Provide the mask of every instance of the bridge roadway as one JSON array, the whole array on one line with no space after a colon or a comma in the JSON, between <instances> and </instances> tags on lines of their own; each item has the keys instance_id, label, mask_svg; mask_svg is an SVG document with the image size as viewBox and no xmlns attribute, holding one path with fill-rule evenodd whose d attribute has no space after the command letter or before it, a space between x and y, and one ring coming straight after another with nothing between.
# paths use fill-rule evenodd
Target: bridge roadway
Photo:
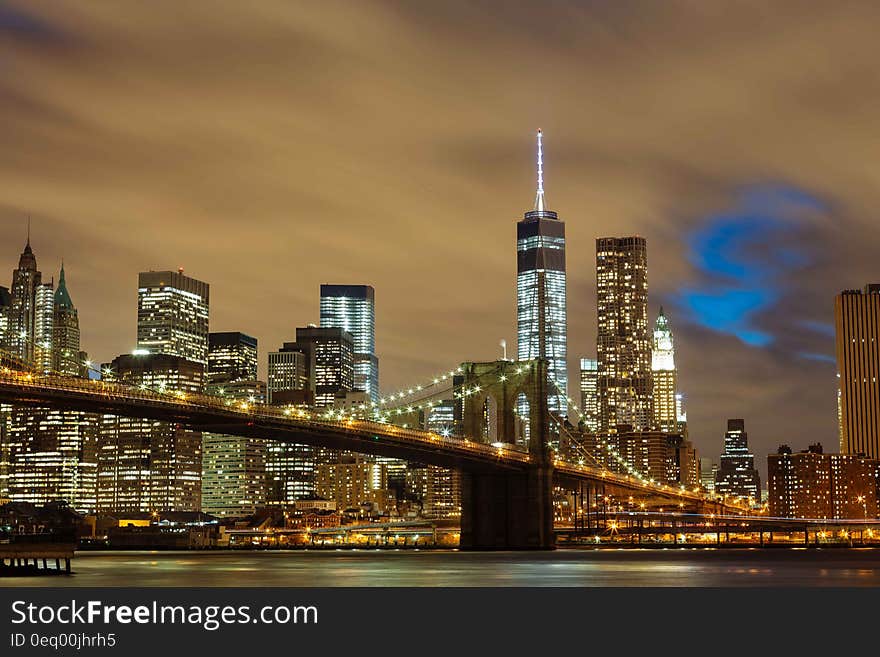
<instances>
[{"instance_id":1,"label":"bridge roadway","mask_svg":"<svg viewBox=\"0 0 880 657\"><path fill-rule=\"evenodd\" d=\"M178 423L195 430L267 439L346 450L413 461L470 472L514 472L528 469L531 458L529 453L513 445L499 446L361 419L329 420L300 409L246 403L208 395L178 392L162 393L105 381L24 372L0 367L0 401L8 404L41 406ZM710 505L733 510L697 492L643 481L633 476L619 474L596 467L555 460L552 464L557 481L586 482L605 486L617 491L703 506Z\"/></svg>"}]
</instances>

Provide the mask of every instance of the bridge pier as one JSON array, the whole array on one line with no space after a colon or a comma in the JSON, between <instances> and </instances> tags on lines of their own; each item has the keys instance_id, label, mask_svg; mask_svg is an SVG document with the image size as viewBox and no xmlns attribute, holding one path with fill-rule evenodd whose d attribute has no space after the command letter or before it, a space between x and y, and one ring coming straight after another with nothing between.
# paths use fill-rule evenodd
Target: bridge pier
<instances>
[{"instance_id":1,"label":"bridge pier","mask_svg":"<svg viewBox=\"0 0 880 657\"><path fill-rule=\"evenodd\" d=\"M462 505L461 530L459 547L463 550L549 550L555 548L555 534L553 529L552 480L552 466L532 466L525 471L481 473L462 472Z\"/></svg>"}]
</instances>

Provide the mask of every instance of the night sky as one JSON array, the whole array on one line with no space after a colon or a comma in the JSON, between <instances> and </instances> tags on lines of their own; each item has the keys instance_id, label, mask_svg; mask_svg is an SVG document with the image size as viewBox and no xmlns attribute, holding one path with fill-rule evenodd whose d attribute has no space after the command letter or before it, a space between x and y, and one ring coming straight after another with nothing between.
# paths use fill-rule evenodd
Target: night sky
<instances>
[{"instance_id":1,"label":"night sky","mask_svg":"<svg viewBox=\"0 0 880 657\"><path fill-rule=\"evenodd\" d=\"M595 354L595 237L638 233L648 238L651 323L662 303L675 333L680 386L687 395L691 437L704 455L718 455L727 417L743 417L762 468L780 441L798 450L815 441L837 450L833 294L880 280L877 255L880 244L880 78L878 74L880 5L869 2L399 2L257 2L0 2L0 269L8 286L32 215L32 244L45 278L56 275L63 257L71 296L79 309L84 348L99 362L131 350L135 342L137 271L179 268L211 284L211 330L239 330L258 336L263 354L318 317L319 283L370 283L377 289L377 341L383 390L423 380L464 360L496 359L502 337L515 346L515 225L534 200L534 131L544 129L546 201L567 224L570 382L575 388L577 357Z\"/></svg>"}]
</instances>

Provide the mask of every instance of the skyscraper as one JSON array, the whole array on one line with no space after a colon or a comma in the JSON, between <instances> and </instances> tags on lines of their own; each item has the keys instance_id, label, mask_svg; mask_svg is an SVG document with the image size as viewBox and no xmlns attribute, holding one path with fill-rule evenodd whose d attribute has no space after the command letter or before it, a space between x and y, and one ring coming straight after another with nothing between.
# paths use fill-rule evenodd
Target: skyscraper
<instances>
[{"instance_id":1,"label":"skyscraper","mask_svg":"<svg viewBox=\"0 0 880 657\"><path fill-rule=\"evenodd\" d=\"M335 285L321 284L320 289L320 327L341 328L350 333L353 340L354 389L367 392L372 402L377 402L379 397L379 372L375 346L375 298L374 287L367 285Z\"/></svg>"},{"instance_id":2,"label":"skyscraper","mask_svg":"<svg viewBox=\"0 0 880 657\"><path fill-rule=\"evenodd\" d=\"M213 384L245 380L256 380L258 367L258 343L257 339L240 332L211 332L209 336L209 344L207 370L207 382Z\"/></svg>"},{"instance_id":3,"label":"skyscraper","mask_svg":"<svg viewBox=\"0 0 880 657\"><path fill-rule=\"evenodd\" d=\"M597 339L599 418L600 432L614 431L618 425L629 425L637 430L649 428L653 422L651 360L651 344L648 326L647 246L645 238L633 237L609 237L597 239L597 310L598 328Z\"/></svg>"},{"instance_id":4,"label":"skyscraper","mask_svg":"<svg viewBox=\"0 0 880 657\"><path fill-rule=\"evenodd\" d=\"M304 347L299 350L292 347L295 343L286 343L279 351L268 353L268 360L267 397L270 404L305 404L310 405L314 403L314 390L313 383L310 379L310 373L314 368L314 356L313 349Z\"/></svg>"},{"instance_id":5,"label":"skyscraper","mask_svg":"<svg viewBox=\"0 0 880 657\"><path fill-rule=\"evenodd\" d=\"M724 450L720 458L720 469L716 472L715 489L716 495L725 495L734 497L753 498L760 503L761 495L760 477L754 463L754 457L749 450L748 443L748 435L744 427L744 419L729 419L724 442Z\"/></svg>"},{"instance_id":6,"label":"skyscraper","mask_svg":"<svg viewBox=\"0 0 880 657\"><path fill-rule=\"evenodd\" d=\"M34 305L34 346L33 351L35 364L42 372L49 372L53 369L54 359L53 339L54 335L54 289L53 282L42 283L36 287Z\"/></svg>"},{"instance_id":7,"label":"skyscraper","mask_svg":"<svg viewBox=\"0 0 880 657\"><path fill-rule=\"evenodd\" d=\"M846 454L862 454L873 459L880 459L880 284L868 284L861 290L847 290L836 296L835 305L836 348L839 382L840 451Z\"/></svg>"},{"instance_id":8,"label":"skyscraper","mask_svg":"<svg viewBox=\"0 0 880 657\"><path fill-rule=\"evenodd\" d=\"M10 336L8 335L11 309L12 303L8 288L0 286L0 349L8 349Z\"/></svg>"},{"instance_id":9,"label":"skyscraper","mask_svg":"<svg viewBox=\"0 0 880 657\"><path fill-rule=\"evenodd\" d=\"M208 352L209 301L209 284L184 275L181 269L177 271L152 271L139 273L137 340L138 351L176 355L206 365Z\"/></svg>"},{"instance_id":10,"label":"skyscraper","mask_svg":"<svg viewBox=\"0 0 880 657\"><path fill-rule=\"evenodd\" d=\"M26 245L20 257L18 267L13 272L12 287L10 292L11 300L8 335L12 353L27 361L32 361L34 357L35 301L37 288L42 282L41 273L37 268L37 261L30 245L28 229L28 237Z\"/></svg>"},{"instance_id":11,"label":"skyscraper","mask_svg":"<svg viewBox=\"0 0 880 657\"><path fill-rule=\"evenodd\" d=\"M581 358L580 363L580 377L581 409L586 430L593 433L598 432L598 394L597 385L598 363L595 359Z\"/></svg>"},{"instance_id":12,"label":"skyscraper","mask_svg":"<svg viewBox=\"0 0 880 657\"><path fill-rule=\"evenodd\" d=\"M98 454L97 493L97 511L104 513L135 511L163 512L168 511L199 511L201 507L201 433L187 429L176 423L105 415L102 419L101 438ZM157 353L119 356L109 365L102 368L107 378L134 387L143 386L153 390L166 391L200 392L204 384L203 365L178 356Z\"/></svg>"},{"instance_id":13,"label":"skyscraper","mask_svg":"<svg viewBox=\"0 0 880 657\"><path fill-rule=\"evenodd\" d=\"M320 408L333 407L337 394L353 391L354 381L353 355L354 351L352 335L341 327L321 327L309 326L296 328L296 343L284 343L284 349L292 351L300 351L307 355L307 374L315 392L315 407Z\"/></svg>"},{"instance_id":14,"label":"skyscraper","mask_svg":"<svg viewBox=\"0 0 880 657\"><path fill-rule=\"evenodd\" d=\"M534 209L525 213L523 219L517 223L517 320L518 360L545 358L548 362L548 371L552 383L548 398L549 411L567 416L567 393L568 387L565 240L565 224L558 219L557 213L546 209L543 182L543 163L542 134L539 129L537 136L537 189Z\"/></svg>"},{"instance_id":15,"label":"skyscraper","mask_svg":"<svg viewBox=\"0 0 880 657\"><path fill-rule=\"evenodd\" d=\"M226 517L241 517L251 515L260 507L266 505L267 495L266 466L267 443L265 439L204 432L202 439L201 510L206 513ZM207 377L209 381L206 392L242 402L265 402L265 384L256 380L258 362L257 339L240 332L210 333Z\"/></svg>"},{"instance_id":16,"label":"skyscraper","mask_svg":"<svg viewBox=\"0 0 880 657\"><path fill-rule=\"evenodd\" d=\"M63 264L60 271L59 284L54 294L53 305L53 369L62 374L70 376L81 376L85 373L84 368L85 355L81 350L78 312L71 299L66 282L65 270Z\"/></svg>"},{"instance_id":17,"label":"skyscraper","mask_svg":"<svg viewBox=\"0 0 880 657\"><path fill-rule=\"evenodd\" d=\"M673 336L666 317L661 306L655 325L653 336L652 365L654 420L655 426L664 432L674 432L678 430L678 405L676 395L677 379L674 358Z\"/></svg>"}]
</instances>

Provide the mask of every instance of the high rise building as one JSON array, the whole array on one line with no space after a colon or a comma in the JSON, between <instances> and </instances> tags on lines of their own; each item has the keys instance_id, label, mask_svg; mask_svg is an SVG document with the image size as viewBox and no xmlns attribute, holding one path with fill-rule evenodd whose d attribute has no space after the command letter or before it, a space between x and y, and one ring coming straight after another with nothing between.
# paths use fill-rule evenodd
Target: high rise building
<instances>
[{"instance_id":1,"label":"high rise building","mask_svg":"<svg viewBox=\"0 0 880 657\"><path fill-rule=\"evenodd\" d=\"M267 479L266 462L268 445L265 439L211 433L203 433L202 438L201 508L204 513L227 518L243 517L254 514L258 508L265 506L267 501ZM220 376L224 380L208 385L206 392L242 402L265 402L265 385L252 379L230 380L224 376ZM256 373L255 362L254 367L234 368L240 373L247 376Z\"/></svg>"},{"instance_id":2,"label":"high rise building","mask_svg":"<svg viewBox=\"0 0 880 657\"><path fill-rule=\"evenodd\" d=\"M314 350L307 346L303 346L301 351L294 347L295 343L287 343L279 350L268 354L267 396L269 404L301 404L310 405L314 403L314 389L313 382L310 378L310 374L314 369Z\"/></svg>"},{"instance_id":3,"label":"high rise building","mask_svg":"<svg viewBox=\"0 0 880 657\"><path fill-rule=\"evenodd\" d=\"M34 360L35 314L36 291L42 282L42 274L37 268L36 258L31 247L28 233L28 240L20 258L18 266L13 272L12 286L10 291L11 303L9 314L9 326L8 333L11 351L15 355L29 362Z\"/></svg>"},{"instance_id":4,"label":"high rise building","mask_svg":"<svg viewBox=\"0 0 880 657\"><path fill-rule=\"evenodd\" d=\"M100 513L139 511L158 512L175 511L199 511L201 507L201 476L202 472L201 433L187 429L176 423L105 415L102 419L101 438L98 453L97 504ZM120 356L102 368L106 378L131 386L160 391L200 392L204 385L204 368L202 364L172 354L153 353Z\"/></svg>"},{"instance_id":5,"label":"high rise building","mask_svg":"<svg viewBox=\"0 0 880 657\"><path fill-rule=\"evenodd\" d=\"M848 454L824 454L821 444L814 444L804 451L795 454L787 445L781 445L776 454L768 454L768 503L770 515L774 517L832 519L865 519L878 517L877 477L878 462L860 455Z\"/></svg>"},{"instance_id":6,"label":"high rise building","mask_svg":"<svg viewBox=\"0 0 880 657\"><path fill-rule=\"evenodd\" d=\"M209 345L209 284L184 275L181 269L177 271L152 271L139 273L137 340L138 350L148 353L176 355L206 365Z\"/></svg>"},{"instance_id":7,"label":"high rise building","mask_svg":"<svg viewBox=\"0 0 880 657\"><path fill-rule=\"evenodd\" d=\"M10 325L10 317L12 302L10 293L8 288L0 286L0 349L4 350L9 349L10 343L9 344L10 337L8 333Z\"/></svg>"},{"instance_id":8,"label":"high rise building","mask_svg":"<svg viewBox=\"0 0 880 657\"><path fill-rule=\"evenodd\" d=\"M95 511L97 453L99 434L99 417L93 414L43 407L15 407L10 408L5 440L2 447L9 465L7 485L9 498L15 501L29 502L40 505L53 501L64 500L77 511L89 513Z\"/></svg>"},{"instance_id":9,"label":"high rise building","mask_svg":"<svg viewBox=\"0 0 880 657\"><path fill-rule=\"evenodd\" d=\"M211 332L209 336L209 344L207 368L207 382L212 384L245 380L256 380L258 371L258 343L257 339L240 332Z\"/></svg>"},{"instance_id":10,"label":"high rise building","mask_svg":"<svg viewBox=\"0 0 880 657\"><path fill-rule=\"evenodd\" d=\"M542 358L548 360L548 371L552 383L548 398L549 411L567 416L568 375L567 370L567 326L566 293L565 226L556 213L547 209L544 196L542 134L539 129L537 139L537 192L533 210L526 212L523 219L517 223L517 331L519 360ZM525 414L525 409L520 409L520 414Z\"/></svg>"},{"instance_id":11,"label":"high rise building","mask_svg":"<svg viewBox=\"0 0 880 657\"><path fill-rule=\"evenodd\" d=\"M375 345L375 298L374 287L367 285L335 285L321 284L320 289L320 327L341 328L351 334L353 342L354 389L367 392L374 404L379 398L379 368Z\"/></svg>"},{"instance_id":12,"label":"high rise building","mask_svg":"<svg viewBox=\"0 0 880 657\"><path fill-rule=\"evenodd\" d=\"M53 335L52 339L53 355L53 369L59 373L70 376L82 376L86 375L84 363L87 359L85 353L81 351L79 318L77 310L72 301L67 287L64 267L62 263L58 286L54 293L53 304Z\"/></svg>"},{"instance_id":13,"label":"high rise building","mask_svg":"<svg viewBox=\"0 0 880 657\"><path fill-rule=\"evenodd\" d=\"M34 318L34 363L42 372L52 372L53 363L54 305L54 287L53 282L39 284L35 289Z\"/></svg>"},{"instance_id":14,"label":"high rise building","mask_svg":"<svg viewBox=\"0 0 880 657\"><path fill-rule=\"evenodd\" d=\"M729 419L727 431L725 435L724 450L720 458L720 467L716 474L715 487L715 493L720 496L726 495L730 497L753 498L756 502L761 502L761 490L759 473L755 467L753 454L749 451L748 442L748 436L742 419Z\"/></svg>"},{"instance_id":15,"label":"high rise building","mask_svg":"<svg viewBox=\"0 0 880 657\"><path fill-rule=\"evenodd\" d=\"M296 343L285 343L283 349L289 351L299 351L306 355L307 377L314 388L315 396L314 406L318 408L333 407L337 395L352 391L354 383L353 356L354 352L352 335L340 327L321 327L309 326L296 328Z\"/></svg>"},{"instance_id":16,"label":"high rise building","mask_svg":"<svg viewBox=\"0 0 880 657\"><path fill-rule=\"evenodd\" d=\"M709 457L702 457L699 459L700 469L700 483L703 489L713 494L715 490L715 480L718 467Z\"/></svg>"},{"instance_id":17,"label":"high rise building","mask_svg":"<svg viewBox=\"0 0 880 657\"><path fill-rule=\"evenodd\" d=\"M600 431L613 431L619 425L629 425L638 430L649 428L653 423L651 360L651 342L649 334L647 312L648 296L646 239L639 237L608 237L597 239L597 316L598 322L597 345L598 371L599 423Z\"/></svg>"},{"instance_id":18,"label":"high rise building","mask_svg":"<svg viewBox=\"0 0 880 657\"><path fill-rule=\"evenodd\" d=\"M836 348L839 382L840 452L848 454L862 454L873 459L880 459L880 284L868 284L861 290L847 290L836 296L835 305Z\"/></svg>"},{"instance_id":19,"label":"high rise building","mask_svg":"<svg viewBox=\"0 0 880 657\"><path fill-rule=\"evenodd\" d=\"M655 325L653 336L653 347L651 357L652 367L654 425L662 431L673 432L678 431L678 405L676 395L677 380L674 359L673 336L667 319L661 306Z\"/></svg>"},{"instance_id":20,"label":"high rise building","mask_svg":"<svg viewBox=\"0 0 880 657\"><path fill-rule=\"evenodd\" d=\"M586 431L593 433L599 431L598 412L598 361L594 359L580 358L580 406Z\"/></svg>"}]
</instances>

